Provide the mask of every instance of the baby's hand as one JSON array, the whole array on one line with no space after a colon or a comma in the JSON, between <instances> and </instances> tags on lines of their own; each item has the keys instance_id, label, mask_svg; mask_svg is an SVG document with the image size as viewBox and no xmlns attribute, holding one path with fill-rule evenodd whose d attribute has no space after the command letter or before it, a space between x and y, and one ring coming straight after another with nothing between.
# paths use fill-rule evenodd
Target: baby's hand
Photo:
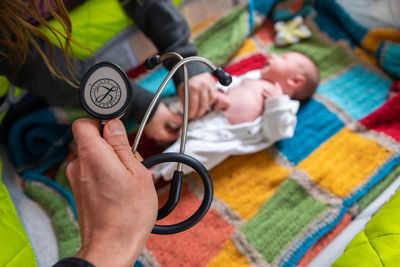
<instances>
[{"instance_id":1,"label":"baby's hand","mask_svg":"<svg viewBox=\"0 0 400 267\"><path fill-rule=\"evenodd\" d=\"M264 98L269 98L278 96L283 95L283 91L279 83L277 82L273 83L275 84L270 84L270 85L263 88L262 94Z\"/></svg>"},{"instance_id":2,"label":"baby's hand","mask_svg":"<svg viewBox=\"0 0 400 267\"><path fill-rule=\"evenodd\" d=\"M229 98L225 94L221 92L217 92L216 95L216 99L214 103L214 110L225 110L230 106L230 102Z\"/></svg>"}]
</instances>

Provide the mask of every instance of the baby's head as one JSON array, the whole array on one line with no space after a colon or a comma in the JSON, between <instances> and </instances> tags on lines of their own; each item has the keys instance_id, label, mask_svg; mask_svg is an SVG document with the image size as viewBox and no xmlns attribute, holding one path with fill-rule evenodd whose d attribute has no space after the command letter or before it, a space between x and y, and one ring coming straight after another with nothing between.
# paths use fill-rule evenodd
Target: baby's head
<instances>
[{"instance_id":1,"label":"baby's head","mask_svg":"<svg viewBox=\"0 0 400 267\"><path fill-rule=\"evenodd\" d=\"M261 73L263 79L274 83L279 82L284 94L287 94L290 98L298 100L305 100L311 97L318 85L320 78L320 76L318 68L313 61L301 53L295 52L288 52L278 56L274 55L271 56L267 65L263 68Z\"/></svg>"}]
</instances>

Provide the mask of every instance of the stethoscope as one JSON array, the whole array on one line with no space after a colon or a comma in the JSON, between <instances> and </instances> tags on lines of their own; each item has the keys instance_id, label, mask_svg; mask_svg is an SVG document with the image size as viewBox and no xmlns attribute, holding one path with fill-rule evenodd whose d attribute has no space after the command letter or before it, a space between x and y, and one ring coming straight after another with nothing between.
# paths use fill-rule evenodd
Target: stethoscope
<instances>
[{"instance_id":1,"label":"stethoscope","mask_svg":"<svg viewBox=\"0 0 400 267\"><path fill-rule=\"evenodd\" d=\"M177 63L171 70L156 92L141 122L132 147L132 152L136 156L138 145L145 126L164 89L172 77L180 67L183 67L184 81L184 99L182 133L180 143L180 149L179 153L165 153L157 154L146 159L141 162L147 169L161 163L172 162L177 162L177 168L174 172L170 186L170 190L167 202L158 210L157 220L163 219L171 213L179 202L182 189L182 182L183 176L182 167L185 163L200 175L204 188L204 195L200 206L194 214L182 222L170 225L161 225L155 224L152 233L157 234L172 234L181 232L190 228L199 222L205 215L209 209L213 198L213 184L208 170L196 159L188 155L184 154L186 142L188 122L188 113L189 95L187 63L195 61L200 62L206 65L211 69L213 74L221 84L226 86L230 84L232 80L231 76L220 68L217 68L213 63L206 59L201 57L195 56L184 58L176 52L170 52L161 56L157 55L146 60L145 67L151 70L168 58L174 58L178 59ZM104 125L107 120L122 117L126 111L132 99L132 91L131 84L126 74L117 65L107 62L100 62L93 66L84 76L80 88L80 97L81 103L85 110L91 115L101 120Z\"/></svg>"}]
</instances>

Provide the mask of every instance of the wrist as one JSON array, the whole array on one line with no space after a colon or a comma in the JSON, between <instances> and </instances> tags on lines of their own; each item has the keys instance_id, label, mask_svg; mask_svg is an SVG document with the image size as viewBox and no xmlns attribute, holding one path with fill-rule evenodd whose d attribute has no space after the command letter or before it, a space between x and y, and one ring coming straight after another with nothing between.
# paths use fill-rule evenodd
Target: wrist
<instances>
[{"instance_id":1,"label":"wrist","mask_svg":"<svg viewBox=\"0 0 400 267\"><path fill-rule=\"evenodd\" d=\"M94 241L87 245L82 244L81 248L75 256L76 257L83 259L91 263L97 267L108 266L117 266L115 267L124 266L133 266L140 254L143 246L137 242L133 242L128 245L123 245L122 242L112 242L111 238L105 242L99 241Z\"/></svg>"}]
</instances>

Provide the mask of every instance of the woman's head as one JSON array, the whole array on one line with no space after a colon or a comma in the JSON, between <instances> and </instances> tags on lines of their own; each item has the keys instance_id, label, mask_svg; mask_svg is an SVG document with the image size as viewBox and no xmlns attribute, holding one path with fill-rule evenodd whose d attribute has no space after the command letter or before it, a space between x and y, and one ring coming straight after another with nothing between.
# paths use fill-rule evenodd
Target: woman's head
<instances>
[{"instance_id":1,"label":"woman's head","mask_svg":"<svg viewBox=\"0 0 400 267\"><path fill-rule=\"evenodd\" d=\"M39 53L53 75L64 80L74 86L76 86L76 81L70 81L59 69L55 64L53 60L53 46L49 38L29 21L33 21L37 24L47 28L55 35L62 36L57 38L59 45L64 52L64 56L71 76L74 77L74 71L72 65L68 56L68 52L72 53L71 46L71 33L72 29L70 20L66 9L62 0L44 0L43 2L49 14L61 24L64 31L60 32L48 23L42 16L34 0L0 0L0 45L6 49L0 49L0 60L7 60L17 67L21 67L27 58L28 53L30 53L28 44L32 44ZM37 36L43 39L49 47L49 56L45 55L43 51L40 47L34 36Z\"/></svg>"},{"instance_id":2,"label":"woman's head","mask_svg":"<svg viewBox=\"0 0 400 267\"><path fill-rule=\"evenodd\" d=\"M294 99L301 100L309 99L315 91L319 83L320 77L318 68L313 61L301 53L295 52L288 52L281 55L271 55L267 64L262 70L262 78L271 82L278 82L281 86L284 93Z\"/></svg>"}]
</instances>

